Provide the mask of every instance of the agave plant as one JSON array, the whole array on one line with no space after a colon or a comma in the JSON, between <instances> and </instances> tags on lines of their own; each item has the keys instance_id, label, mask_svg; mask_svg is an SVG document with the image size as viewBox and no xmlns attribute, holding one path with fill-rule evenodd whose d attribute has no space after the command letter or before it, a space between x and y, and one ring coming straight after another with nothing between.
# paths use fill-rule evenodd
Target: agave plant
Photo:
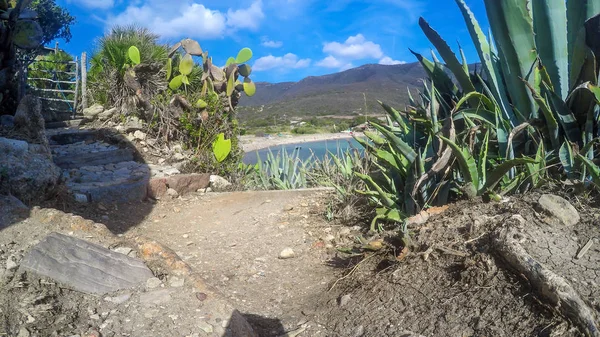
<instances>
[{"instance_id":1,"label":"agave plant","mask_svg":"<svg viewBox=\"0 0 600 337\"><path fill-rule=\"evenodd\" d=\"M499 189L502 194L540 185L545 174L547 162L561 162L567 175L585 177L587 169L595 182L600 182L600 169L593 163L595 138L598 133L599 97L598 81L600 2L591 0L484 0L493 37L486 37L474 16L463 0L456 0L479 56L480 70L472 71L461 48L460 60L440 35L421 17L419 24L437 50L444 63L432 52L432 60L413 52L427 73L431 84L426 84L415 100L409 91L409 105L403 114L383 104L389 116L387 124L372 123L378 134L367 134L369 141L361 141L374 159L378 170L373 176L361 175L369 187L367 193L378 206L378 214L371 225L374 230L377 219L400 221L431 201L445 202L450 190L457 188L467 196L478 196Z\"/></svg>"},{"instance_id":2,"label":"agave plant","mask_svg":"<svg viewBox=\"0 0 600 337\"><path fill-rule=\"evenodd\" d=\"M600 51L598 47L600 14L600 2L591 0L548 0L506 1L484 0L495 45L490 42L483 32L474 16L463 0L456 0L480 58L482 73L470 73L461 48L463 59L460 63L455 54L437 32L421 17L420 27L435 47L445 63L420 58L436 87L450 86L452 82L444 72L435 70L448 68L452 73L462 90L455 89L456 97L470 97L462 107L463 111L500 118L501 130L496 139L507 151L509 159L513 159L515 151L531 155L535 154L524 148L531 139L530 135L538 132L542 134L546 148L556 156L565 140L582 148L592 140L598 132L597 118L598 108L593 92L597 91ZM508 144L508 137L517 126L523 126L524 134L513 139L514 143ZM590 148L588 159L592 156Z\"/></svg>"},{"instance_id":3,"label":"agave plant","mask_svg":"<svg viewBox=\"0 0 600 337\"><path fill-rule=\"evenodd\" d=\"M257 153L258 163L249 167L243 167L242 170L246 172L251 187L267 190L285 190L307 188L308 186L307 172L309 171L312 161L312 156L305 160L300 159L299 147L290 153L284 148L274 154L270 149L265 160L264 163Z\"/></svg>"}]
</instances>

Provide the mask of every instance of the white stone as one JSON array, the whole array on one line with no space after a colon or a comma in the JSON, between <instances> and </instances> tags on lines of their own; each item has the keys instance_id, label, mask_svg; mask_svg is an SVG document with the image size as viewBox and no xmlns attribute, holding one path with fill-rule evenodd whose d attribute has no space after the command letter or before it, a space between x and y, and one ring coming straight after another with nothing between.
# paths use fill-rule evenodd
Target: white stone
<instances>
[{"instance_id":1,"label":"white stone","mask_svg":"<svg viewBox=\"0 0 600 337\"><path fill-rule=\"evenodd\" d=\"M146 285L147 288L152 289L159 287L162 283L163 282L159 279L155 277L154 277L147 280Z\"/></svg>"},{"instance_id":2,"label":"white stone","mask_svg":"<svg viewBox=\"0 0 600 337\"><path fill-rule=\"evenodd\" d=\"M141 131L137 130L133 133L134 138L138 140L145 140L147 136L147 134Z\"/></svg>"},{"instance_id":3,"label":"white stone","mask_svg":"<svg viewBox=\"0 0 600 337\"><path fill-rule=\"evenodd\" d=\"M296 256L294 251L291 248L287 247L281 251L279 255L279 259L288 259L293 258Z\"/></svg>"},{"instance_id":4,"label":"white stone","mask_svg":"<svg viewBox=\"0 0 600 337\"><path fill-rule=\"evenodd\" d=\"M211 175L210 178L210 187L214 190L223 190L232 185L231 183L224 178L217 175Z\"/></svg>"},{"instance_id":5,"label":"white stone","mask_svg":"<svg viewBox=\"0 0 600 337\"><path fill-rule=\"evenodd\" d=\"M172 197L174 197L174 198L178 196L178 192L174 189L172 188L168 188L167 190L167 194Z\"/></svg>"}]
</instances>

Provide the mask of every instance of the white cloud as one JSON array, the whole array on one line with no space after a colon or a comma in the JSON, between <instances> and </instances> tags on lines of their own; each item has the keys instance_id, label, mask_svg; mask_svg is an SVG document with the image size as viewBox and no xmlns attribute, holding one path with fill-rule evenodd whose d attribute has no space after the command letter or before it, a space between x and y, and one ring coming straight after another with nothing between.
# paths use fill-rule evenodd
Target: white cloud
<instances>
[{"instance_id":1,"label":"white cloud","mask_svg":"<svg viewBox=\"0 0 600 337\"><path fill-rule=\"evenodd\" d=\"M249 7L245 9L229 9L226 13L208 8L203 5L191 0L182 0L178 6L158 0L146 0L140 5L130 5L122 12L107 19L107 26L135 24L149 29L164 38L180 38L184 37L210 39L223 37L229 31L234 31L243 29L256 30L264 17L261 0L257 0ZM83 0L87 2L96 0Z\"/></svg>"},{"instance_id":2,"label":"white cloud","mask_svg":"<svg viewBox=\"0 0 600 337\"><path fill-rule=\"evenodd\" d=\"M379 60L379 64L384 65L394 65L404 64L408 63L404 61L395 60L388 56L385 56Z\"/></svg>"},{"instance_id":3,"label":"white cloud","mask_svg":"<svg viewBox=\"0 0 600 337\"><path fill-rule=\"evenodd\" d=\"M269 38L264 37L262 40L261 45L265 47L272 48L279 48L283 46L283 42L281 41L276 41L267 39Z\"/></svg>"},{"instance_id":4,"label":"white cloud","mask_svg":"<svg viewBox=\"0 0 600 337\"><path fill-rule=\"evenodd\" d=\"M340 70L344 70L352 68L353 66L350 62L346 62L342 60L336 58L336 57L329 55L322 60L316 63L317 66L328 68L339 68Z\"/></svg>"},{"instance_id":5,"label":"white cloud","mask_svg":"<svg viewBox=\"0 0 600 337\"><path fill-rule=\"evenodd\" d=\"M260 21L264 18L264 14L262 10L262 1L258 0L253 3L249 8L245 9L241 9L235 10L229 9L227 13L227 25L234 28L239 29L246 29L255 30L260 26Z\"/></svg>"},{"instance_id":6,"label":"white cloud","mask_svg":"<svg viewBox=\"0 0 600 337\"><path fill-rule=\"evenodd\" d=\"M107 9L113 7L115 1L111 0L67 0L67 3L72 3L83 7L97 9Z\"/></svg>"},{"instance_id":7,"label":"white cloud","mask_svg":"<svg viewBox=\"0 0 600 337\"><path fill-rule=\"evenodd\" d=\"M334 42L329 42L324 44L323 51L324 52L339 58L353 60L369 58L379 58L383 57L383 53L379 45L371 41L367 41L362 34L356 34L358 35L348 37L344 43Z\"/></svg>"},{"instance_id":8,"label":"white cloud","mask_svg":"<svg viewBox=\"0 0 600 337\"><path fill-rule=\"evenodd\" d=\"M275 68L286 69L292 69L305 68L309 66L311 62L311 59L299 59L297 55L289 53L281 57L270 55L257 59L252 67L254 71L262 71L271 69Z\"/></svg>"}]
</instances>

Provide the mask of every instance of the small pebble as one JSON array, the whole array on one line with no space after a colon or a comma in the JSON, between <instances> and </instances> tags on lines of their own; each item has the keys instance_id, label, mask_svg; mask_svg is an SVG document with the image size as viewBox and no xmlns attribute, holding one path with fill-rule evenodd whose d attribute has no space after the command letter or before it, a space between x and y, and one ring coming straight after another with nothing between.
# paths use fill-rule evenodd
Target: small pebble
<instances>
[{"instance_id":1,"label":"small pebble","mask_svg":"<svg viewBox=\"0 0 600 337\"><path fill-rule=\"evenodd\" d=\"M343 306L347 305L351 298L351 295L347 294L342 296L341 296L338 303L339 303L339 306Z\"/></svg>"},{"instance_id":2,"label":"small pebble","mask_svg":"<svg viewBox=\"0 0 600 337\"><path fill-rule=\"evenodd\" d=\"M159 287L162 283L161 280L155 277L147 280L146 285L147 288L152 289Z\"/></svg>"},{"instance_id":3,"label":"small pebble","mask_svg":"<svg viewBox=\"0 0 600 337\"><path fill-rule=\"evenodd\" d=\"M294 251L291 248L287 247L288 248L283 249L279 255L279 258L282 259L288 259L293 258L296 256Z\"/></svg>"}]
</instances>

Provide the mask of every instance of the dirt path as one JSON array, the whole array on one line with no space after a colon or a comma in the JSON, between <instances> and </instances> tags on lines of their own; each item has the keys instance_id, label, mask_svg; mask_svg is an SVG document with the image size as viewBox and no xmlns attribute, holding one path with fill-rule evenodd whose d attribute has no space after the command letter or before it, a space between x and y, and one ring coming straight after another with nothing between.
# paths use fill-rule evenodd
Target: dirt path
<instances>
[{"instance_id":1,"label":"dirt path","mask_svg":"<svg viewBox=\"0 0 600 337\"><path fill-rule=\"evenodd\" d=\"M326 332L312 321L312 309L314 304L325 291L336 274L334 269L326 265L333 249L328 250L320 240L330 234L336 234L339 230L328 226L321 213L327 192L275 192L246 192L222 194L211 194L161 202L155 207L146 220L125 234L140 234L158 240L172 249L196 270L204 276L208 284L216 287L241 311L257 329L260 336L279 336L303 326L307 328L303 336L328 336ZM292 248L295 258L281 259L278 255L286 248Z\"/></svg>"}]
</instances>

